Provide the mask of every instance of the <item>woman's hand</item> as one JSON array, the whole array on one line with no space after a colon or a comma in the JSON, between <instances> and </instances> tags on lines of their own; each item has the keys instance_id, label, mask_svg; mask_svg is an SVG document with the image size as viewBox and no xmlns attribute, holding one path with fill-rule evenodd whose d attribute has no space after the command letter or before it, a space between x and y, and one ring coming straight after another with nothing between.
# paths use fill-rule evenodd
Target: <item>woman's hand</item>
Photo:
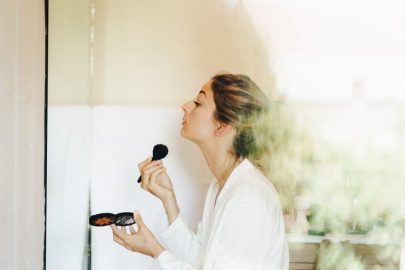
<instances>
[{"instance_id":1,"label":"woman's hand","mask_svg":"<svg viewBox=\"0 0 405 270\"><path fill-rule=\"evenodd\" d=\"M123 246L129 250L140 253L150 256L154 257L158 257L165 249L161 246L152 233L143 222L139 212L135 211L133 215L138 229L136 232L133 226L129 226L130 232L131 233L127 233L126 226L122 226L120 231L115 224L111 225L113 233L113 240L117 243Z\"/></svg>"},{"instance_id":2,"label":"woman's hand","mask_svg":"<svg viewBox=\"0 0 405 270\"><path fill-rule=\"evenodd\" d=\"M162 160L158 160L152 161L152 158L149 158L138 164L138 167L141 174L141 187L145 190L151 193L157 197L163 202L169 200L173 196L174 192L172 184L170 179L166 172L166 169L163 164Z\"/></svg>"},{"instance_id":3,"label":"woman's hand","mask_svg":"<svg viewBox=\"0 0 405 270\"><path fill-rule=\"evenodd\" d=\"M158 160L152 161L152 157L150 157L137 165L139 169L141 174L141 187L145 190L151 193L160 199L166 211L170 225L174 221L180 211L178 207L172 183L169 177L163 164L162 160Z\"/></svg>"}]
</instances>

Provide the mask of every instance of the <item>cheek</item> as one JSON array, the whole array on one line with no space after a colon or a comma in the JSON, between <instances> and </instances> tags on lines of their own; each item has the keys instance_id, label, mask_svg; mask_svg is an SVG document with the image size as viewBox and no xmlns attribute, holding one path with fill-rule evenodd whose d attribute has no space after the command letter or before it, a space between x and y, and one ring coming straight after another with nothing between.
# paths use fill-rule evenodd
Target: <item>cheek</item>
<instances>
[{"instance_id":1,"label":"cheek","mask_svg":"<svg viewBox=\"0 0 405 270\"><path fill-rule=\"evenodd\" d=\"M200 132L203 134L212 133L215 127L210 114L206 113L201 113L199 114L197 113L193 115L193 116L190 120L190 126L198 132Z\"/></svg>"}]
</instances>

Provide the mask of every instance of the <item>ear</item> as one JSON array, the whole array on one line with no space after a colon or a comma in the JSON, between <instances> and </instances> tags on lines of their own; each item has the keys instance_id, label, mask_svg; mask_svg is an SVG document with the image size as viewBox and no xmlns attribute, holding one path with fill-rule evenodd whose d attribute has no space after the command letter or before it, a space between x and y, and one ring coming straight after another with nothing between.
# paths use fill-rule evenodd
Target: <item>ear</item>
<instances>
[{"instance_id":1,"label":"ear","mask_svg":"<svg viewBox=\"0 0 405 270\"><path fill-rule=\"evenodd\" d=\"M223 136L228 134L233 131L233 127L230 125L229 124L217 123L217 126L214 133L217 136Z\"/></svg>"}]
</instances>

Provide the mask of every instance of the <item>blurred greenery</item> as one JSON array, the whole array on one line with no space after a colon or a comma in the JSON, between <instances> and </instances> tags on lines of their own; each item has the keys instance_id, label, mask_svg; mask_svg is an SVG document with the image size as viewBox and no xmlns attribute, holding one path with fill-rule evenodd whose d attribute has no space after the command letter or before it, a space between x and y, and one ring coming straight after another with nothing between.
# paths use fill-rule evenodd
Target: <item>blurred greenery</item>
<instances>
[{"instance_id":1,"label":"blurred greenery","mask_svg":"<svg viewBox=\"0 0 405 270\"><path fill-rule=\"evenodd\" d=\"M347 121L349 128L344 132L352 132L358 123L372 123L368 126L363 127L360 139L362 145L358 145L358 135L354 132L353 138L344 143L327 139L319 133L320 128L312 128L318 126L327 129L328 119L328 112L321 116L321 120L327 123L314 123L302 121L301 117L291 104L281 99L272 105L269 118L270 129L265 139L270 149L269 155L263 158L267 175L271 180L278 190L284 211L291 212L293 197L298 194L307 194L313 202L308 217L315 233L329 232L350 233L366 233L377 227L392 226L396 224L403 224L405 219L405 200L403 194L405 190L405 122L405 111L402 107L389 104L385 107L371 104L367 105L356 121L354 125L350 126L350 121L342 112L341 119L343 128ZM394 147L388 151L376 146L373 139L383 131L384 125L370 121L370 115L378 115L384 121L384 115L387 111L387 118L395 122L389 131L399 138L400 145ZM319 114L323 114L322 107L314 106ZM348 106L341 106L346 112ZM306 110L314 109L307 105ZM341 108L337 107L336 112ZM339 115L339 112L332 115Z\"/></svg>"}]
</instances>

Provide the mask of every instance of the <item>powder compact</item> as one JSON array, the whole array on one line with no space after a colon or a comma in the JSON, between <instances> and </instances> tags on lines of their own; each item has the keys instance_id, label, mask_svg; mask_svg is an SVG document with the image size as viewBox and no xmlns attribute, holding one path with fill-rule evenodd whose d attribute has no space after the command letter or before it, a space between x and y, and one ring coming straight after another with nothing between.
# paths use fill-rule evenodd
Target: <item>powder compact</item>
<instances>
[{"instance_id":1,"label":"powder compact","mask_svg":"<svg viewBox=\"0 0 405 270\"><path fill-rule=\"evenodd\" d=\"M118 226L128 226L136 223L133 217L133 213L129 212L123 212L121 213L116 214L108 213L102 213L90 216L89 220L89 224L93 226L108 226L114 224Z\"/></svg>"}]
</instances>

